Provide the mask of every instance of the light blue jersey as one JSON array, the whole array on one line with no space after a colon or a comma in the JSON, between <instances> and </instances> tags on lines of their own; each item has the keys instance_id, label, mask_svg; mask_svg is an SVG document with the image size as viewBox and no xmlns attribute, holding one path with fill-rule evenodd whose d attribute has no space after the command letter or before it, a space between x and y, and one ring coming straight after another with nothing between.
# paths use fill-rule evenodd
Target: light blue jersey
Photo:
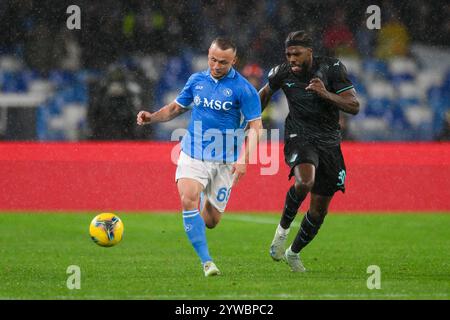
<instances>
[{"instance_id":1,"label":"light blue jersey","mask_svg":"<svg viewBox=\"0 0 450 320\"><path fill-rule=\"evenodd\" d=\"M191 157L199 160L230 163L236 161L244 139L243 123L261 118L261 105L257 91L246 79L235 70L232 67L228 74L219 80L212 77L209 70L192 74L185 86L176 99L175 102L184 108L192 109L191 120L188 127L188 132L184 135L181 145L181 150Z\"/></svg>"}]
</instances>

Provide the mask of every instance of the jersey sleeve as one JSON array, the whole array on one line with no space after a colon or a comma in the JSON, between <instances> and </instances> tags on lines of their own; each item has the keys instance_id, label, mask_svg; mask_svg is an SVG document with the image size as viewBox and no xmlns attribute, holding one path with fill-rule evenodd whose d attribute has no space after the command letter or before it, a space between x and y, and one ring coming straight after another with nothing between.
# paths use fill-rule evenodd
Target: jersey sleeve
<instances>
[{"instance_id":1,"label":"jersey sleeve","mask_svg":"<svg viewBox=\"0 0 450 320\"><path fill-rule=\"evenodd\" d=\"M354 88L354 87L348 76L347 70L340 60L336 60L336 62L332 64L331 68L331 87L334 92L334 93L339 94L350 89Z\"/></svg>"},{"instance_id":2,"label":"jersey sleeve","mask_svg":"<svg viewBox=\"0 0 450 320\"><path fill-rule=\"evenodd\" d=\"M278 90L282 87L282 78L281 65L278 65L270 70L268 74L268 81L270 89L274 92Z\"/></svg>"},{"instance_id":3,"label":"jersey sleeve","mask_svg":"<svg viewBox=\"0 0 450 320\"><path fill-rule=\"evenodd\" d=\"M261 118L261 105L259 96L255 88L250 84L246 84L248 85L243 86L243 90L240 101L241 105L241 111L244 117L244 120L248 122L256 119Z\"/></svg>"},{"instance_id":4,"label":"jersey sleeve","mask_svg":"<svg viewBox=\"0 0 450 320\"><path fill-rule=\"evenodd\" d=\"M195 77L195 74L190 76L184 87L179 94L175 100L175 102L183 108L190 108L191 104L192 104L193 100L192 88L195 83L196 75Z\"/></svg>"}]
</instances>

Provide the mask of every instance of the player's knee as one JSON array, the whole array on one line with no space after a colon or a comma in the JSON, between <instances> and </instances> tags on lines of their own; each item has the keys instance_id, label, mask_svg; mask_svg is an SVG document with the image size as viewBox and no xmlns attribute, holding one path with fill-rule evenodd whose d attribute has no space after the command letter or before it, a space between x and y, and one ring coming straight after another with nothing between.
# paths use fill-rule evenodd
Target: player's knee
<instances>
[{"instance_id":1,"label":"player's knee","mask_svg":"<svg viewBox=\"0 0 450 320\"><path fill-rule=\"evenodd\" d=\"M311 217L314 221L315 223L322 224L327 214L327 210L325 209L316 209L310 208L309 213Z\"/></svg>"},{"instance_id":2,"label":"player's knee","mask_svg":"<svg viewBox=\"0 0 450 320\"><path fill-rule=\"evenodd\" d=\"M198 195L192 194L186 193L188 194L183 194L181 197L181 202L183 210L192 210L196 208L197 208L199 197Z\"/></svg>"},{"instance_id":3,"label":"player's knee","mask_svg":"<svg viewBox=\"0 0 450 320\"><path fill-rule=\"evenodd\" d=\"M297 194L302 194L310 192L312 189L314 184L314 180L312 179L308 180L306 180L296 181L295 186L295 187Z\"/></svg>"}]
</instances>

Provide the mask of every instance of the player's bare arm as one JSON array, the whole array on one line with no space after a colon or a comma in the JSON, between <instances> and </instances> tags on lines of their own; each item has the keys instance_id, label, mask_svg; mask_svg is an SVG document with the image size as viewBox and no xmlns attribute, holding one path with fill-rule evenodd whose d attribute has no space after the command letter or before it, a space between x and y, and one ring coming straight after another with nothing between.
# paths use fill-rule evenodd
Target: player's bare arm
<instances>
[{"instance_id":1,"label":"player's bare arm","mask_svg":"<svg viewBox=\"0 0 450 320\"><path fill-rule=\"evenodd\" d=\"M354 89L350 89L343 92L339 94L335 94L328 91L325 87L324 83L318 78L313 78L310 82L306 89L306 90L310 90L316 93L322 98L332 103L338 107L342 111L351 114L356 115L359 111L359 101L357 100L356 93Z\"/></svg>"},{"instance_id":2,"label":"player's bare arm","mask_svg":"<svg viewBox=\"0 0 450 320\"><path fill-rule=\"evenodd\" d=\"M266 108L274 92L271 89L268 83L265 86L259 90L259 96L260 98L262 111Z\"/></svg>"},{"instance_id":3,"label":"player's bare arm","mask_svg":"<svg viewBox=\"0 0 450 320\"><path fill-rule=\"evenodd\" d=\"M156 112L152 113L145 111L140 111L137 116L137 125L145 125L158 122L167 122L184 113L189 110L187 108L183 108L174 101L166 105Z\"/></svg>"},{"instance_id":4,"label":"player's bare arm","mask_svg":"<svg viewBox=\"0 0 450 320\"><path fill-rule=\"evenodd\" d=\"M250 121L248 125L248 134L246 138L245 151L241 155L237 162L233 165L232 172L234 175L233 186L236 185L242 176L244 176L246 172L247 165L250 161L250 157L252 156L255 151L260 138L261 137L262 129L263 128L261 119L255 119L257 120Z\"/></svg>"}]
</instances>

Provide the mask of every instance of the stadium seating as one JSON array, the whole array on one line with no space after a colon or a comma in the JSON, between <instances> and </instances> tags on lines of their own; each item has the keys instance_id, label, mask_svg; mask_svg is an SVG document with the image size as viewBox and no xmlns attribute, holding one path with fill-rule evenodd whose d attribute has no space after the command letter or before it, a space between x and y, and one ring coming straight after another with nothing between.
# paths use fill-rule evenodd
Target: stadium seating
<instances>
[{"instance_id":1,"label":"stadium seating","mask_svg":"<svg viewBox=\"0 0 450 320\"><path fill-rule=\"evenodd\" d=\"M450 109L450 70L438 70L427 68L411 58L395 58L388 61L343 57L339 58L347 68L350 80L354 83L361 105L361 112L355 117L350 117L349 129L356 140L431 140L441 128L446 110ZM17 93L44 92L51 96L38 109L37 135L40 140L73 140L82 139L82 133L76 131L85 128L88 97L87 83L90 76L99 74L88 70L73 72L58 70L51 71L47 77L40 76L34 71L26 69L20 61L15 60L9 56L1 56L0 61L0 94ZM154 106L161 106L173 100L183 86L190 74L207 69L207 56L203 54L196 54L188 51L180 56L167 57L162 55L134 57L134 63L138 64L149 79L156 82ZM158 125L153 138L160 140L170 140L172 131L177 128L185 128L189 119L189 113L171 122ZM282 94L276 94L271 102L278 112L271 112L274 125L281 129L288 111L288 106ZM265 75L269 70L264 70Z\"/></svg>"}]
</instances>

